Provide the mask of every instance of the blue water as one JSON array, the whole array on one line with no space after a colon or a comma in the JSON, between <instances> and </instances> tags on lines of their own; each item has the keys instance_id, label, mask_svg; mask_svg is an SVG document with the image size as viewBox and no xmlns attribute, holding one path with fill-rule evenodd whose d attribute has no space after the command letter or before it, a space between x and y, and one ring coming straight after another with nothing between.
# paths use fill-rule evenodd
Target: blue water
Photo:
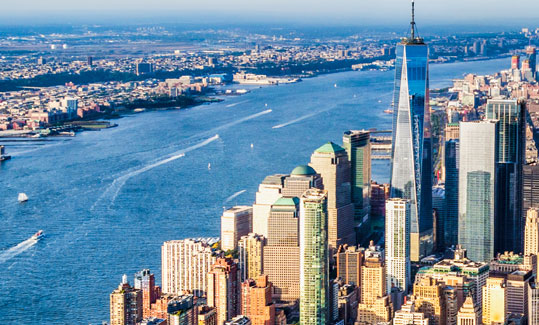
<instances>
[{"instance_id":1,"label":"blue water","mask_svg":"<svg viewBox=\"0 0 539 325\"><path fill-rule=\"evenodd\" d=\"M368 128L391 129L391 116L381 112L390 106L394 72L349 72L325 75L294 84L260 88L240 97L229 97L223 102L180 111L147 112L118 119L116 128L95 132L83 132L72 138L48 138L43 141L19 142L2 140L13 159L0 165L0 316L4 324L58 324L99 323L108 319L109 294L119 283L123 273L130 275L143 268L151 268L160 282L160 247L163 241L188 237L218 236L220 214L224 206L252 203L258 185L267 174L290 172L296 165L308 163L311 152L329 139L340 144L343 130ZM506 68L508 59L431 66L431 87L448 86L453 78L461 77L466 72L481 74L494 72ZM389 162L374 162L373 179L387 182ZM39 229L45 230L46 238L34 245L26 240ZM31 200L21 205L17 202L17 192L26 192ZM244 190L237 198L224 202L230 195Z\"/></svg>"}]
</instances>

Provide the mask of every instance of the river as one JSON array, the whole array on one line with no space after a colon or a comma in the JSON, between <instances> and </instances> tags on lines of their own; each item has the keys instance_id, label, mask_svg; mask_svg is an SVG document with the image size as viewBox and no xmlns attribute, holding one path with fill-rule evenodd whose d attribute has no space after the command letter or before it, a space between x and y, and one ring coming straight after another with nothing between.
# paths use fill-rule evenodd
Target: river
<instances>
[{"instance_id":1,"label":"river","mask_svg":"<svg viewBox=\"0 0 539 325\"><path fill-rule=\"evenodd\" d=\"M145 112L116 120L118 127L101 131L79 133L75 138L46 138L41 141L3 141L13 159L0 165L0 315L4 324L99 324L109 318L109 293L120 284L122 274L127 273L132 284L133 272L150 267L160 284L160 245L166 240L219 235L220 215L224 207L239 204L252 204L258 185L267 174L290 172L297 165L307 163L313 150L330 140L340 144L344 130L370 128L391 129L391 116L383 112L391 103L394 71L364 71L322 75L294 84L252 89L250 93L237 97L228 97L225 101L178 111ZM462 77L464 73L487 74L509 67L509 58L497 60L431 65L431 88L449 86L452 79ZM373 163L373 179L387 182L389 161ZM36 243L26 240L39 229L43 229L47 237ZM22 205L17 202L18 192L25 192L30 200ZM237 192L235 199L225 201Z\"/></svg>"}]
</instances>

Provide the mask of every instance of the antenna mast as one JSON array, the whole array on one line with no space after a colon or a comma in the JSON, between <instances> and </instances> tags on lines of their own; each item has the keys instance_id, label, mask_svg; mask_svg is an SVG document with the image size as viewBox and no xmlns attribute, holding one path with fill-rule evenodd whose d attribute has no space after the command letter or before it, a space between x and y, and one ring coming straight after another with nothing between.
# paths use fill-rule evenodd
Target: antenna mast
<instances>
[{"instance_id":1,"label":"antenna mast","mask_svg":"<svg viewBox=\"0 0 539 325\"><path fill-rule=\"evenodd\" d=\"M415 4L414 0L412 0L412 11L411 28L411 37L412 41L415 40L415 8Z\"/></svg>"}]
</instances>

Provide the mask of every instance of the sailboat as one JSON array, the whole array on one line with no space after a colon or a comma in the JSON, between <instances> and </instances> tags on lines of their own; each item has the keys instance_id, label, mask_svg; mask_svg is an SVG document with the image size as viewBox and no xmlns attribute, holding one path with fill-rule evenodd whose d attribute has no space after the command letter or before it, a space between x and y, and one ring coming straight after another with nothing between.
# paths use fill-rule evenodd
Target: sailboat
<instances>
[{"instance_id":1,"label":"sailboat","mask_svg":"<svg viewBox=\"0 0 539 325\"><path fill-rule=\"evenodd\" d=\"M22 192L18 194L18 200L20 203L28 201L28 197L24 192L23 194Z\"/></svg>"},{"instance_id":2,"label":"sailboat","mask_svg":"<svg viewBox=\"0 0 539 325\"><path fill-rule=\"evenodd\" d=\"M208 163L208 170L212 169L211 168L211 163Z\"/></svg>"}]
</instances>

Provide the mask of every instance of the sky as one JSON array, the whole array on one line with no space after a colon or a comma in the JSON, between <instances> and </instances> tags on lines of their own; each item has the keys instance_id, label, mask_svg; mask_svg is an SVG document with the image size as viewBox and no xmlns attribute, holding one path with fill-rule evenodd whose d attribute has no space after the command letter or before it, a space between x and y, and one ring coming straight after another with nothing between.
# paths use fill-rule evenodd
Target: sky
<instances>
[{"instance_id":1,"label":"sky","mask_svg":"<svg viewBox=\"0 0 539 325\"><path fill-rule=\"evenodd\" d=\"M281 20L328 24L335 23L376 24L400 24L408 19L411 0L333 0L329 1L317 0L46 0L23 0L7 1L3 0L1 5L0 16L11 22L24 22L26 18L36 18L58 22L58 16L73 22L78 19L87 20L97 19L106 20L138 18L179 17L196 20L218 20L225 21L234 17L246 20L277 21ZM535 0L416 0L417 21L427 24L442 23L446 24L486 22L490 22L494 25L516 25L539 21L539 1Z\"/></svg>"}]
</instances>

